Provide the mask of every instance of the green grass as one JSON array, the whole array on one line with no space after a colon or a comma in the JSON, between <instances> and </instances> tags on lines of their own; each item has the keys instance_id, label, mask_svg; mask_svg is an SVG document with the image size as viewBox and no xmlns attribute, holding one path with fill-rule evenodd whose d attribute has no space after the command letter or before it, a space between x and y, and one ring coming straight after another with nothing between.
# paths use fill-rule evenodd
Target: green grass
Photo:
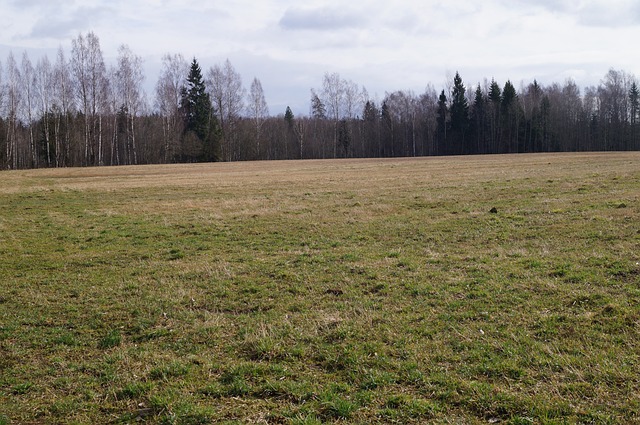
<instances>
[{"instance_id":1,"label":"green grass","mask_svg":"<svg viewBox=\"0 0 640 425\"><path fill-rule=\"evenodd\" d=\"M382 160L272 162L0 172L0 423L153 423L176 424L239 423L505 423L509 424L632 423L640 419L640 154L528 155Z\"/></svg>"}]
</instances>

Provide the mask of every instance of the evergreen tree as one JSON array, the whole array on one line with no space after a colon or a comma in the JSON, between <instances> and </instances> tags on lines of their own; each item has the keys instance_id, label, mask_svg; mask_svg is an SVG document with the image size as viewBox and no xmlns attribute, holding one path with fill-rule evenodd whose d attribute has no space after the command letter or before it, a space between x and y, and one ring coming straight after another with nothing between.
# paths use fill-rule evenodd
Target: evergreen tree
<instances>
[{"instance_id":1,"label":"evergreen tree","mask_svg":"<svg viewBox=\"0 0 640 425\"><path fill-rule=\"evenodd\" d=\"M365 140L369 141L370 146L368 151L364 155L371 156L375 156L380 155L381 149L381 142L379 132L380 111L378 109L374 101L367 100L363 110L363 116Z\"/></svg>"},{"instance_id":2,"label":"evergreen tree","mask_svg":"<svg viewBox=\"0 0 640 425\"><path fill-rule=\"evenodd\" d=\"M284 116L285 121L287 122L288 128L289 130L293 130L294 115L290 107L288 105L287 107Z\"/></svg>"},{"instance_id":3,"label":"evergreen tree","mask_svg":"<svg viewBox=\"0 0 640 425\"><path fill-rule=\"evenodd\" d=\"M502 118L503 143L502 151L513 153L518 151L518 143L519 123L520 113L517 98L517 93L515 88L511 82L507 81L502 92L501 107Z\"/></svg>"},{"instance_id":4,"label":"evergreen tree","mask_svg":"<svg viewBox=\"0 0 640 425\"><path fill-rule=\"evenodd\" d=\"M375 102L368 100L367 101L364 106L363 113L363 119L368 122L374 122L377 120L379 113L376 107Z\"/></svg>"},{"instance_id":5,"label":"evergreen tree","mask_svg":"<svg viewBox=\"0 0 640 425\"><path fill-rule=\"evenodd\" d=\"M350 157L351 144L352 140L351 133L346 119L342 119L339 126L338 139L339 144L342 148L344 157Z\"/></svg>"},{"instance_id":6,"label":"evergreen tree","mask_svg":"<svg viewBox=\"0 0 640 425\"><path fill-rule=\"evenodd\" d=\"M196 59L194 58L187 78L186 85L182 90L181 106L184 116L183 154L191 161L210 161L217 160L219 156L218 152L219 126L213 110L209 94L207 93L201 69Z\"/></svg>"},{"instance_id":7,"label":"evergreen tree","mask_svg":"<svg viewBox=\"0 0 640 425\"><path fill-rule=\"evenodd\" d=\"M475 145L470 153L480 153L484 151L485 138L486 116L485 98L479 83L475 92L474 101L470 119L470 124L471 132Z\"/></svg>"},{"instance_id":8,"label":"evergreen tree","mask_svg":"<svg viewBox=\"0 0 640 425\"><path fill-rule=\"evenodd\" d=\"M389 106L385 100L382 104L381 109L382 135L382 149L380 153L381 156L384 157L394 156L394 123Z\"/></svg>"},{"instance_id":9,"label":"evergreen tree","mask_svg":"<svg viewBox=\"0 0 640 425\"><path fill-rule=\"evenodd\" d=\"M316 93L312 89L311 104L311 113L313 118L320 119L326 119L326 108L324 104Z\"/></svg>"},{"instance_id":10,"label":"evergreen tree","mask_svg":"<svg viewBox=\"0 0 640 425\"><path fill-rule=\"evenodd\" d=\"M489 91L489 102L490 106L489 111L490 135L489 146L489 153L496 153L499 151L499 147L501 131L501 120L500 118L502 94L500 87L496 81L492 79Z\"/></svg>"},{"instance_id":11,"label":"evergreen tree","mask_svg":"<svg viewBox=\"0 0 640 425\"><path fill-rule=\"evenodd\" d=\"M535 79L528 87L526 95L528 99L528 116L525 116L526 121L526 130L525 137L524 152L535 152L539 150L542 136L541 102L543 94L543 90Z\"/></svg>"},{"instance_id":12,"label":"evergreen tree","mask_svg":"<svg viewBox=\"0 0 640 425\"><path fill-rule=\"evenodd\" d=\"M456 72L452 94L450 113L451 121L451 144L450 153L457 154L463 153L465 141L465 137L469 124L469 109L467 100L465 94L466 89L458 72Z\"/></svg>"},{"instance_id":13,"label":"evergreen tree","mask_svg":"<svg viewBox=\"0 0 640 425\"><path fill-rule=\"evenodd\" d=\"M447 114L448 116L447 98L444 90L443 89L438 99L437 112L437 116L436 120L437 124L437 128L438 154L446 153L445 146L446 148L447 132Z\"/></svg>"}]
</instances>

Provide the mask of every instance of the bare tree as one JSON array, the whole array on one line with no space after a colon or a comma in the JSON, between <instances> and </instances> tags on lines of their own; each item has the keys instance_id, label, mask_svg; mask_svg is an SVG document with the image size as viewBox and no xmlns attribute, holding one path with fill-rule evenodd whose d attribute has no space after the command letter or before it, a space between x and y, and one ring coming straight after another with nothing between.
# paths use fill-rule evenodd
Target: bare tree
<instances>
[{"instance_id":1,"label":"bare tree","mask_svg":"<svg viewBox=\"0 0 640 425\"><path fill-rule=\"evenodd\" d=\"M247 113L254 123L255 137L256 158L260 158L261 153L260 141L261 143L262 130L264 123L268 117L269 113L268 107L260 80L258 78L254 78L251 85L248 97Z\"/></svg>"},{"instance_id":2,"label":"bare tree","mask_svg":"<svg viewBox=\"0 0 640 425\"><path fill-rule=\"evenodd\" d=\"M435 134L436 135L437 124L436 120L438 105L438 94L434 86L430 84L425 87L424 93L419 98L419 110L420 120L424 128L422 140L423 140L423 144L421 148L421 155L433 155L437 150Z\"/></svg>"},{"instance_id":3,"label":"bare tree","mask_svg":"<svg viewBox=\"0 0 640 425\"><path fill-rule=\"evenodd\" d=\"M23 54L20 73L21 79L21 86L23 98L22 109L23 118L28 127L29 141L28 148L31 163L30 168L38 168L38 152L35 144L34 131L34 109L36 101L35 94L35 71L26 51Z\"/></svg>"},{"instance_id":4,"label":"bare tree","mask_svg":"<svg viewBox=\"0 0 640 425\"><path fill-rule=\"evenodd\" d=\"M333 120L334 128L334 151L333 158L337 157L338 139L338 123L342 115L344 101L345 95L344 80L341 79L338 73L325 73L323 81L323 85L321 93L322 99L322 103L326 106L328 115Z\"/></svg>"},{"instance_id":5,"label":"bare tree","mask_svg":"<svg viewBox=\"0 0 640 425\"><path fill-rule=\"evenodd\" d=\"M582 148L588 150L593 150L596 145L597 147L598 128L597 127L600 105L598 92L598 88L594 86L585 87L583 101L583 112L587 118L585 123L588 123L587 132L587 136L583 142Z\"/></svg>"},{"instance_id":6,"label":"bare tree","mask_svg":"<svg viewBox=\"0 0 640 425\"><path fill-rule=\"evenodd\" d=\"M225 160L231 160L238 159L239 155L235 131L239 119L243 109L243 100L245 96L245 90L242 86L241 76L227 59L222 67L216 65L210 69L207 75L207 80L214 108L219 118L222 131L222 155Z\"/></svg>"},{"instance_id":7,"label":"bare tree","mask_svg":"<svg viewBox=\"0 0 640 425\"><path fill-rule=\"evenodd\" d=\"M65 166L70 156L71 122L70 116L71 112L74 108L74 100L73 85L70 67L65 58L63 50L61 46L58 51L54 72L53 107L55 112L54 129L56 160L56 166Z\"/></svg>"},{"instance_id":8,"label":"bare tree","mask_svg":"<svg viewBox=\"0 0 640 425\"><path fill-rule=\"evenodd\" d=\"M344 118L351 120L355 118L358 111L362 111L364 105L366 89L362 88L361 90L358 85L349 79L348 81L343 81L344 103Z\"/></svg>"},{"instance_id":9,"label":"bare tree","mask_svg":"<svg viewBox=\"0 0 640 425\"><path fill-rule=\"evenodd\" d=\"M390 116L398 124L394 127L401 131L396 137L402 141L402 146L394 147L393 151L395 155L409 156L416 156L417 144L416 128L418 112L420 102L413 92L409 91L398 91L388 94L385 98L385 102L388 108Z\"/></svg>"},{"instance_id":10,"label":"bare tree","mask_svg":"<svg viewBox=\"0 0 640 425\"><path fill-rule=\"evenodd\" d=\"M600 118L604 125L604 140L606 149L621 149L623 144L623 127L627 117L626 107L628 90L625 89L625 81L627 77L623 71L610 69L601 83L598 91L600 103Z\"/></svg>"},{"instance_id":11,"label":"bare tree","mask_svg":"<svg viewBox=\"0 0 640 425\"><path fill-rule=\"evenodd\" d=\"M102 110L106 105L107 84L106 69L98 38L93 32L89 32L85 38L82 34L72 41L72 68L76 86L76 91L81 111L84 117L85 140L84 145L84 155L83 164L88 165L103 165L102 128Z\"/></svg>"},{"instance_id":12,"label":"bare tree","mask_svg":"<svg viewBox=\"0 0 640 425\"><path fill-rule=\"evenodd\" d=\"M167 54L162 58L163 67L156 85L156 106L162 118L164 139L163 148L164 161L169 162L175 155L178 148L183 125L180 116L181 93L188 73L188 65L182 55L178 54Z\"/></svg>"},{"instance_id":13,"label":"bare tree","mask_svg":"<svg viewBox=\"0 0 640 425\"><path fill-rule=\"evenodd\" d=\"M121 45L118 51L118 63L117 68L114 74L115 80L115 92L117 96L120 110L126 122L126 132L125 155L127 163L138 164L138 155L136 146L135 129L135 121L138 114L143 107L144 97L142 86L144 79L141 57L135 55L127 45Z\"/></svg>"},{"instance_id":14,"label":"bare tree","mask_svg":"<svg viewBox=\"0 0 640 425\"><path fill-rule=\"evenodd\" d=\"M46 153L46 162L48 167L52 166L51 137L51 127L50 112L52 105L52 97L54 77L51 65L47 56L43 56L37 63L35 71L35 86L39 109L39 115L43 124L43 135L45 143Z\"/></svg>"},{"instance_id":15,"label":"bare tree","mask_svg":"<svg viewBox=\"0 0 640 425\"><path fill-rule=\"evenodd\" d=\"M336 121L340 119L342 115L345 93L344 82L338 73L325 73L323 80L323 85L321 93L323 102L326 106L329 117Z\"/></svg>"},{"instance_id":16,"label":"bare tree","mask_svg":"<svg viewBox=\"0 0 640 425\"><path fill-rule=\"evenodd\" d=\"M17 169L19 164L18 157L18 143L17 139L18 117L18 113L21 101L20 74L14 57L12 52L10 52L7 59L7 68L6 99L7 116L6 155L7 167L10 169Z\"/></svg>"},{"instance_id":17,"label":"bare tree","mask_svg":"<svg viewBox=\"0 0 640 425\"><path fill-rule=\"evenodd\" d=\"M580 133L578 130L579 121L582 115L582 97L579 88L573 79L567 79L562 89L562 100L563 132L564 134L560 133L560 138L563 144L562 150L578 151L581 141L578 137Z\"/></svg>"}]
</instances>

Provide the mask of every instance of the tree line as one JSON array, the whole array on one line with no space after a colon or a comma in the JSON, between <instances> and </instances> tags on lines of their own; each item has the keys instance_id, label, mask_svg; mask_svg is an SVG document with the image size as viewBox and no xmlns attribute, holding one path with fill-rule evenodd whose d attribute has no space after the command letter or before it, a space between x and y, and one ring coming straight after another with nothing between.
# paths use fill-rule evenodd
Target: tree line
<instances>
[{"instance_id":1,"label":"tree line","mask_svg":"<svg viewBox=\"0 0 640 425\"><path fill-rule=\"evenodd\" d=\"M516 88L510 80L503 84L488 79L468 90L458 72L439 92L430 84L421 95L410 91L386 92L382 100L372 99L365 88L334 73L326 73L319 88L311 88L309 112L296 115L288 106L282 113L270 114L260 80L254 77L248 91L243 86L241 76L228 60L203 71L195 57L189 64L180 54L165 54L153 95L149 98L144 91L143 60L124 45L119 48L116 64L106 67L98 36L91 32L73 39L69 58L61 47L53 63L45 55L34 64L25 52L18 60L11 52L0 66L0 168L7 169L216 161L408 156L577 151L640 150L640 92L635 76L618 70L610 69L599 84L582 90L571 80L544 86L535 81Z\"/></svg>"}]
</instances>

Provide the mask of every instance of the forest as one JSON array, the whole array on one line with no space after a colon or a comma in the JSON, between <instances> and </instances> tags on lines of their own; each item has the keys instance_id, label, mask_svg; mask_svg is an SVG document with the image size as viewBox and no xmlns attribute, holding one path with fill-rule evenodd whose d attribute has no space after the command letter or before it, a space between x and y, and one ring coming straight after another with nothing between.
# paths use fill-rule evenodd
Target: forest
<instances>
[{"instance_id":1,"label":"forest","mask_svg":"<svg viewBox=\"0 0 640 425\"><path fill-rule=\"evenodd\" d=\"M0 169L13 169L191 162L365 157L386 157L507 153L640 150L640 92L635 75L611 68L597 86L581 88L572 80L542 86L536 80L515 87L513 83L488 80L467 87L458 72L441 90L428 83L423 93L401 90L387 92L379 102L369 97L366 88L335 73L326 73L317 88L310 88L309 111L269 111L260 79L254 78L248 90L243 85L241 76L229 61L203 70L195 57L190 63L180 54L166 54L153 94L145 93L143 62L127 45L120 46L116 63L107 67L98 38L92 31L72 40L70 54L61 47L53 61L45 56L33 62L26 52L19 58L10 53L0 65Z\"/></svg>"}]
</instances>

